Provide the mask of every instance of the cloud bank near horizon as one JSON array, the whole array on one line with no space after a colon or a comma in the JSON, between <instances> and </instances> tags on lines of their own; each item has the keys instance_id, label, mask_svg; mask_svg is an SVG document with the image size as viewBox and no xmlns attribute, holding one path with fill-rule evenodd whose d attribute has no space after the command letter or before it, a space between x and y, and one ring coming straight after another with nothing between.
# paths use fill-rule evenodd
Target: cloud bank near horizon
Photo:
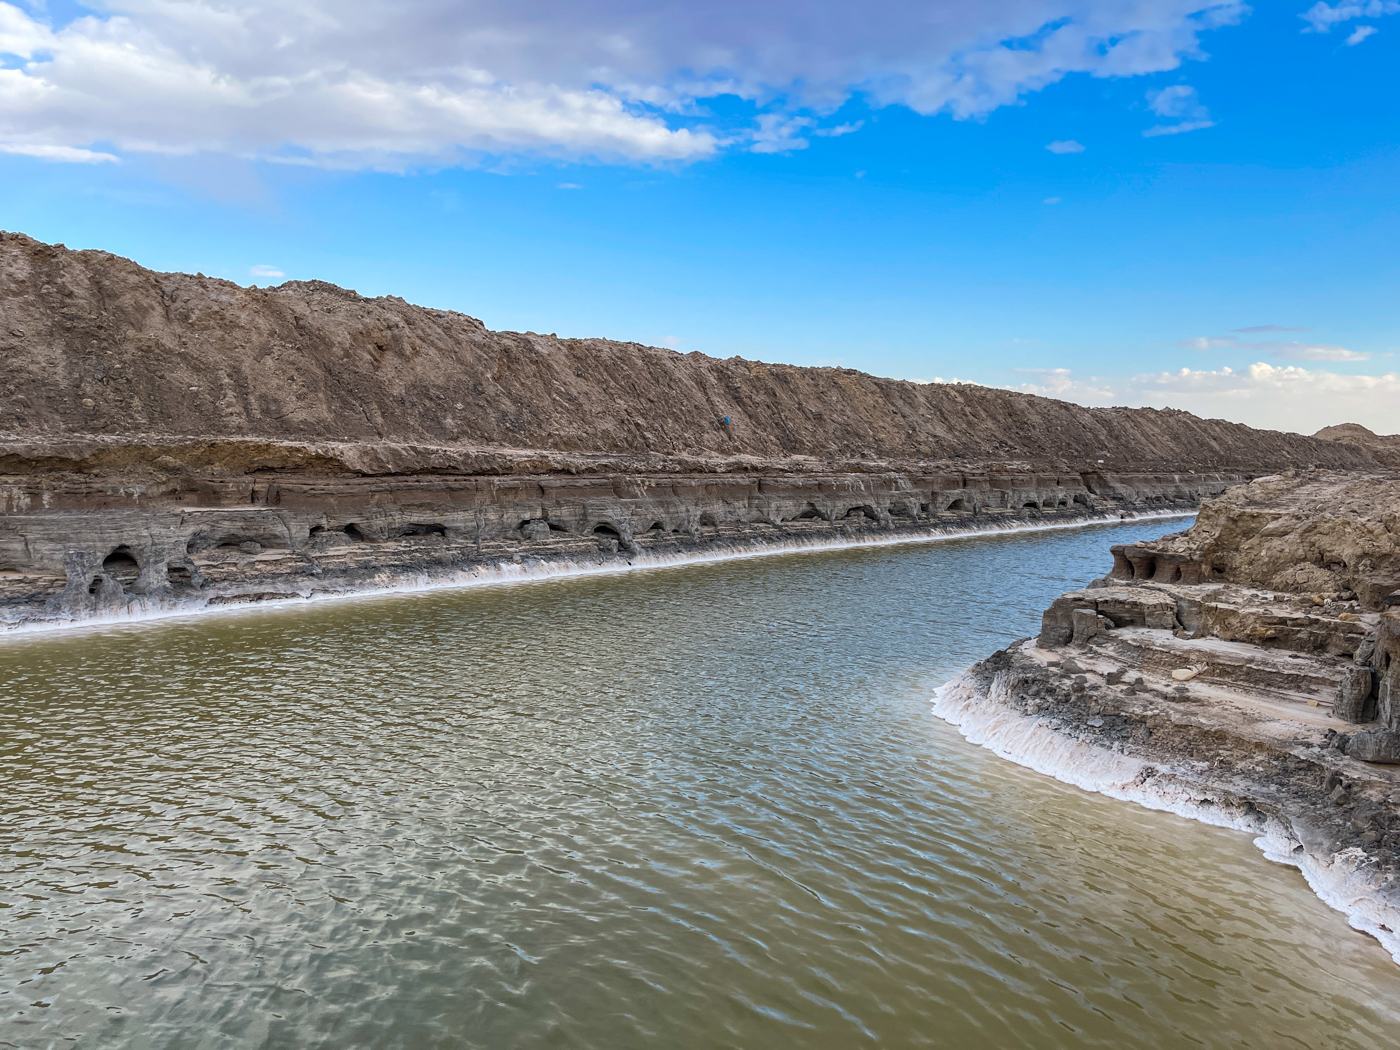
<instances>
[{"instance_id":1,"label":"cloud bank near horizon","mask_svg":"<svg viewBox=\"0 0 1400 1050\"><path fill-rule=\"evenodd\" d=\"M1182 409L1207 418L1223 418L1260 428L1311 434L1327 426L1348 422L1358 423L1381 435L1397 432L1394 406L1400 403L1400 371L1376 375L1350 375L1292 365L1278 366L1258 361L1242 369L1183 369L1173 372L1146 373L1120 378L1080 377L1068 368L1030 370L1034 378L1012 388L1020 391L1092 406L1167 407Z\"/></svg>"},{"instance_id":2,"label":"cloud bank near horizon","mask_svg":"<svg viewBox=\"0 0 1400 1050\"><path fill-rule=\"evenodd\" d=\"M821 121L858 93L876 106L904 105L919 113L977 119L1074 74L1122 78L1166 71L1201 55L1202 35L1243 19L1249 7L1233 0L1007 0L997 5L899 0L875 7L779 0L759 7L734 0L602 0L586 5L549 0L522 3L503 0L287 0L272 7L250 0L108 0L92 13L58 26L46 20L44 3L0 2L0 150L65 161L106 162L122 153L179 154L206 151L321 166L400 168L421 163L460 163L476 156L526 155L630 163L689 162L735 148L769 152L805 146L812 134L842 134L851 126L822 129ZM722 95L738 96L754 108L740 125L719 120L705 103Z\"/></svg>"}]
</instances>

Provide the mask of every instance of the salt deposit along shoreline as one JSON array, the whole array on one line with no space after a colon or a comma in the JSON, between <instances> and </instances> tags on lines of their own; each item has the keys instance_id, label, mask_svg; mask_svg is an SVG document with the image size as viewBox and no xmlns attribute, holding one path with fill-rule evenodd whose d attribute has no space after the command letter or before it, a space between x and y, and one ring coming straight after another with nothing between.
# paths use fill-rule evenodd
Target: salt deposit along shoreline
<instances>
[{"instance_id":1,"label":"salt deposit along shoreline","mask_svg":"<svg viewBox=\"0 0 1400 1050\"><path fill-rule=\"evenodd\" d=\"M1014 642L937 689L932 710L973 742L1004 758L1079 788L1251 834L1266 858L1298 868L1316 895L1378 941L1400 964L1400 543L1392 526L1400 517L1400 476L1350 476L1315 473L1255 481L1205 503L1190 531L1112 549L1114 570L1085 589L1064 594L1045 611L1039 636Z\"/></svg>"},{"instance_id":2,"label":"salt deposit along shoreline","mask_svg":"<svg viewBox=\"0 0 1400 1050\"><path fill-rule=\"evenodd\" d=\"M987 687L968 671L936 690L932 710L970 742L1026 768L1087 791L1248 834L1268 860L1298 868L1313 892L1327 905L1344 914L1352 927L1377 939L1400 965L1400 895L1394 891L1391 874L1368 864L1365 851L1353 846L1333 853L1309 850L1301 841L1297 825L1260 809L1258 798L1269 793L1264 785L1223 787L1219 782L1196 776L1191 764L1166 754L1132 753L1096 742L1095 732L1081 733L1050 716L1027 716L1004 698L1005 685Z\"/></svg>"},{"instance_id":3,"label":"salt deposit along shoreline","mask_svg":"<svg viewBox=\"0 0 1400 1050\"><path fill-rule=\"evenodd\" d=\"M358 580L329 580L324 588L270 592L250 587L245 595L234 591L213 597L129 599L113 607L85 614L6 620L0 611L0 639L173 619L247 613L336 601L357 600L615 574L783 555L901 546L1122 524L1126 521L1171 521L1190 517L1195 511L1179 508L1168 511L1088 515L1034 523L1022 519L966 525L935 526L853 536L824 535L763 538L747 535L724 541L704 541L669 551L640 550L630 555L573 551L529 556L518 561L505 557L437 572L383 572Z\"/></svg>"}]
</instances>

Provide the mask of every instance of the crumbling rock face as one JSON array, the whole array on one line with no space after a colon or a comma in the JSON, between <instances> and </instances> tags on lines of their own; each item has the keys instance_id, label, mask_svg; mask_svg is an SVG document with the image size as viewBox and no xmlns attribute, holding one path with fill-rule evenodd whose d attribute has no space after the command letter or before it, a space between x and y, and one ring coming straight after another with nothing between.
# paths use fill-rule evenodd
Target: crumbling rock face
<instances>
[{"instance_id":1,"label":"crumbling rock face","mask_svg":"<svg viewBox=\"0 0 1400 1050\"><path fill-rule=\"evenodd\" d=\"M0 477L0 623L63 622L119 613L299 597L408 582L449 581L461 573L511 562L587 564L651 554L684 554L757 543L774 545L848 541L1132 513L1147 509L1189 508L1230 483L1226 476L1137 476L1120 479L1114 499L1094 494L1079 476L955 474L713 474L389 475L266 473L226 476L210 470L124 478L120 483L72 471Z\"/></svg>"},{"instance_id":2,"label":"crumbling rock face","mask_svg":"<svg viewBox=\"0 0 1400 1050\"><path fill-rule=\"evenodd\" d=\"M1383 598L1400 588L1400 476L1383 474L1346 475L1318 472L1304 475L1261 477L1202 505L1196 524L1189 531L1149 543L1114 547L1113 580L1193 584L1225 581L1288 592L1354 596L1366 610L1379 611Z\"/></svg>"}]
</instances>

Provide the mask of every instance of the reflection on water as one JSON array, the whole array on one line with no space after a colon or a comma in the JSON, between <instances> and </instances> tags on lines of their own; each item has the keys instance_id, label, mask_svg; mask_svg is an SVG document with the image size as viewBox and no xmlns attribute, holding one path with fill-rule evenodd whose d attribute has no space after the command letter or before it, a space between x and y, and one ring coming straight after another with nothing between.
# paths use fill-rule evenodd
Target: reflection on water
<instances>
[{"instance_id":1,"label":"reflection on water","mask_svg":"<svg viewBox=\"0 0 1400 1050\"><path fill-rule=\"evenodd\" d=\"M1244 837L1081 793L974 750L929 713L930 690L953 672L1035 626L1051 596L1106 569L1108 544L1164 531L1155 523L727 563L12 639L0 646L0 765L0 1045L135 1047L1000 1047L1391 1047L1400 1018L1400 969L1311 896L1296 872L1267 864Z\"/></svg>"}]
</instances>

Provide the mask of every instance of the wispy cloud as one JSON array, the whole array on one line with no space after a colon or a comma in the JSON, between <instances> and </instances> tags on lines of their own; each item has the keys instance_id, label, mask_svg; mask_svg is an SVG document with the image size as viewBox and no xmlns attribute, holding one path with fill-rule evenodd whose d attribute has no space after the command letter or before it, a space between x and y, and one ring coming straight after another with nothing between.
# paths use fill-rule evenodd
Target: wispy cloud
<instances>
[{"instance_id":1,"label":"wispy cloud","mask_svg":"<svg viewBox=\"0 0 1400 1050\"><path fill-rule=\"evenodd\" d=\"M1233 350L1253 354L1266 353L1276 358L1291 360L1341 362L1360 362L1370 360L1371 353L1350 350L1338 345L1289 341L1246 340L1233 335L1211 337L1192 337L1176 341L1176 345L1200 352L1215 350ZM1236 330L1242 332L1273 332L1307 330L1268 325Z\"/></svg>"},{"instance_id":2,"label":"wispy cloud","mask_svg":"<svg viewBox=\"0 0 1400 1050\"><path fill-rule=\"evenodd\" d=\"M1312 330L1307 327L1299 327L1283 326L1275 324L1268 324L1257 326L1245 327L1230 330L1231 332L1245 334L1268 333L1301 332Z\"/></svg>"},{"instance_id":3,"label":"wispy cloud","mask_svg":"<svg viewBox=\"0 0 1400 1050\"><path fill-rule=\"evenodd\" d=\"M1355 46L1371 36L1379 32L1378 28L1370 25L1363 25L1356 28L1347 38L1345 42L1347 46Z\"/></svg>"},{"instance_id":4,"label":"wispy cloud","mask_svg":"<svg viewBox=\"0 0 1400 1050\"><path fill-rule=\"evenodd\" d=\"M1057 154L1070 154L1083 152L1086 147L1082 144L1074 140L1057 140L1049 143L1045 148L1051 152Z\"/></svg>"},{"instance_id":5,"label":"wispy cloud","mask_svg":"<svg viewBox=\"0 0 1400 1050\"><path fill-rule=\"evenodd\" d=\"M38 145L18 143L0 143L0 153L28 156L53 162L94 164L109 163L119 163L121 158L109 153L58 145Z\"/></svg>"},{"instance_id":6,"label":"wispy cloud","mask_svg":"<svg viewBox=\"0 0 1400 1050\"><path fill-rule=\"evenodd\" d=\"M1336 24L1364 17L1375 18L1400 12L1400 0L1345 0L1335 5L1330 5L1320 0L1313 7L1299 16L1309 24L1302 32L1327 33Z\"/></svg>"},{"instance_id":7,"label":"wispy cloud","mask_svg":"<svg viewBox=\"0 0 1400 1050\"><path fill-rule=\"evenodd\" d=\"M804 133L816 122L811 117L795 117L779 113L769 113L758 116L758 126L751 136L751 151L757 153L776 153L807 149L810 144Z\"/></svg>"},{"instance_id":8,"label":"wispy cloud","mask_svg":"<svg viewBox=\"0 0 1400 1050\"><path fill-rule=\"evenodd\" d=\"M811 131L811 135L826 137L838 137L853 133L857 131L864 126L865 120L858 120L851 123L844 123L830 128L815 128Z\"/></svg>"},{"instance_id":9,"label":"wispy cloud","mask_svg":"<svg viewBox=\"0 0 1400 1050\"><path fill-rule=\"evenodd\" d=\"M1160 124L1142 131L1144 137L1178 134L1216 126L1206 107L1200 103L1195 87L1179 84L1148 93L1149 106L1158 116L1176 123Z\"/></svg>"},{"instance_id":10,"label":"wispy cloud","mask_svg":"<svg viewBox=\"0 0 1400 1050\"><path fill-rule=\"evenodd\" d=\"M280 278L285 277L285 273L273 266L264 264L260 264L251 267L249 272L251 276L262 278Z\"/></svg>"},{"instance_id":11,"label":"wispy cloud","mask_svg":"<svg viewBox=\"0 0 1400 1050\"><path fill-rule=\"evenodd\" d=\"M1371 354L1367 352L1353 351L1340 346L1328 344L1310 344L1292 342L1274 344L1266 343L1252 344L1258 348L1270 347L1273 357L1290 360L1338 362L1361 362L1370 360Z\"/></svg>"}]
</instances>

